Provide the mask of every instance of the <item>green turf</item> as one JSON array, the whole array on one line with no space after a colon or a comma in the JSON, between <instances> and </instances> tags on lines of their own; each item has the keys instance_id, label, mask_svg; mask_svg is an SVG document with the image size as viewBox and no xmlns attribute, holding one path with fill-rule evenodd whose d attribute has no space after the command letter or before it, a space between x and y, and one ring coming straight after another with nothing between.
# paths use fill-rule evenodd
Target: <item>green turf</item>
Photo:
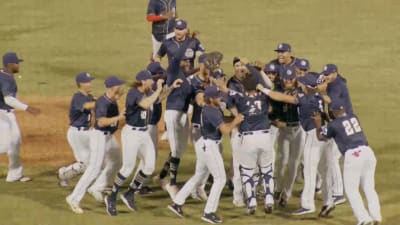
<instances>
[{"instance_id":1,"label":"green turf","mask_svg":"<svg viewBox=\"0 0 400 225\"><path fill-rule=\"evenodd\" d=\"M398 125L399 115L397 88L400 83L398 72L400 68L397 57L400 52L400 13L400 4L395 0L355 0L351 1L335 0L274 0L270 1L260 0L241 1L237 0L178 0L178 11L180 16L188 20L190 27L201 32L199 37L208 50L220 50L225 54L224 67L228 74L232 72L231 63L232 56L241 55L266 62L275 57L273 50L280 41L291 42L295 56L310 58L312 69L319 71L324 63L337 63L341 73L347 78L355 110L359 115L370 142L377 154L378 162L376 181L382 204L382 211L386 224L398 224L400 195L396 191L400 184L397 166L399 162L398 150L400 146ZM18 79L20 98L28 95L51 96L65 96L74 91L74 75L85 69L96 76L94 94L101 94L103 78L115 73L128 81L132 81L136 72L144 68L149 58L151 46L150 35L150 24L145 21L147 0L132 1L122 0L104 1L88 0L48 1L42 0L18 1L0 1L0 53L7 51L17 51L25 60L21 69L22 78ZM60 191L54 184L54 177L47 172L55 168L28 168L28 173L38 176L35 182L28 184L12 184L0 183L0 224L198 224L202 204L187 204L186 213L195 214L184 220L175 219L164 207L169 202L164 193L161 199L154 197L151 201L139 200L139 206L147 209L134 214L121 213L121 217L113 218L106 217L102 208L89 199L84 199L84 206L90 208L89 212L81 216L74 215L68 211L63 199L69 191ZM259 214L254 218L241 215L241 210L232 208L228 197L223 197L220 211L228 224L353 224L354 219L348 205L336 209L334 219L327 221L301 220L296 221L281 214L274 215L271 220ZM183 167L189 168L188 160L184 159Z\"/></svg>"}]
</instances>

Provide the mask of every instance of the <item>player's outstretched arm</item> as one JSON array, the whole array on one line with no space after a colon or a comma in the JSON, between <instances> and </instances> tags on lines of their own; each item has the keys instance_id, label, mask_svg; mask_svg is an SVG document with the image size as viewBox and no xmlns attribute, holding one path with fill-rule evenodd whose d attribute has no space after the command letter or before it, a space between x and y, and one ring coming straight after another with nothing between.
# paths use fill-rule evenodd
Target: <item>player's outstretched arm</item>
<instances>
[{"instance_id":1,"label":"player's outstretched arm","mask_svg":"<svg viewBox=\"0 0 400 225\"><path fill-rule=\"evenodd\" d=\"M152 95L149 96L142 99L138 104L141 107L145 109L149 109L155 102L160 95L161 91L162 91L163 87L164 80L160 79L157 82L157 88Z\"/></svg>"},{"instance_id":2,"label":"player's outstretched arm","mask_svg":"<svg viewBox=\"0 0 400 225\"><path fill-rule=\"evenodd\" d=\"M229 135L232 130L233 129L237 126L244 120L244 116L242 114L238 114L233 120L232 122L228 123L223 123L219 128L222 134L227 135Z\"/></svg>"},{"instance_id":3,"label":"player's outstretched arm","mask_svg":"<svg viewBox=\"0 0 400 225\"><path fill-rule=\"evenodd\" d=\"M98 126L101 127L106 127L119 121L125 120L125 111L121 112L118 116L108 118L106 117L102 117L98 119Z\"/></svg>"},{"instance_id":4,"label":"player's outstretched arm","mask_svg":"<svg viewBox=\"0 0 400 225\"><path fill-rule=\"evenodd\" d=\"M10 95L9 96L5 96L4 99L5 103L9 106L13 107L14 109L27 111L28 112L34 115L36 115L40 114L40 109L37 108L32 106L29 106L23 103L16 98Z\"/></svg>"},{"instance_id":5,"label":"player's outstretched arm","mask_svg":"<svg viewBox=\"0 0 400 225\"><path fill-rule=\"evenodd\" d=\"M158 101L160 102L167 98L170 93L171 93L173 89L178 88L180 87L183 82L183 80L182 79L178 79L174 81L173 84L164 91L161 92L159 98L158 98L159 100Z\"/></svg>"},{"instance_id":6,"label":"player's outstretched arm","mask_svg":"<svg viewBox=\"0 0 400 225\"><path fill-rule=\"evenodd\" d=\"M322 121L321 114L319 112L315 112L312 118L313 118L316 126L316 135L318 139L322 141L327 140L327 139L322 133L322 128L320 127L322 127L321 123L322 125Z\"/></svg>"},{"instance_id":7,"label":"player's outstretched arm","mask_svg":"<svg viewBox=\"0 0 400 225\"><path fill-rule=\"evenodd\" d=\"M257 90L261 91L263 93L269 97L274 100L291 104L297 104L298 102L296 97L291 95L287 95L279 92L273 91L267 88L264 88L264 86L260 84L257 85Z\"/></svg>"}]
</instances>

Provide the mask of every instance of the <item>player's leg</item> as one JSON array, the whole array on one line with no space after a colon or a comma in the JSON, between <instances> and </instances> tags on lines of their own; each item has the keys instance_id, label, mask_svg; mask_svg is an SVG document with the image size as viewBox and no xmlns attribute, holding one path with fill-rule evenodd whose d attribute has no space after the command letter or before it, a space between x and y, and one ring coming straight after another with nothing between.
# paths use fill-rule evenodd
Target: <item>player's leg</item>
<instances>
[{"instance_id":1,"label":"player's leg","mask_svg":"<svg viewBox=\"0 0 400 225\"><path fill-rule=\"evenodd\" d=\"M0 153L7 153L11 147L11 128L10 124L9 119L6 114L8 113L1 110L0 111L0 134L1 132L0 139Z\"/></svg>"},{"instance_id":2,"label":"player's leg","mask_svg":"<svg viewBox=\"0 0 400 225\"><path fill-rule=\"evenodd\" d=\"M258 158L261 176L261 180L263 185L264 193L264 209L265 213L272 213L274 202L274 188L273 169L273 153L274 149L271 141L271 137L269 133L264 133L260 134L254 135L257 140L258 138L258 146L256 146L259 151L259 158Z\"/></svg>"},{"instance_id":3,"label":"player's leg","mask_svg":"<svg viewBox=\"0 0 400 225\"><path fill-rule=\"evenodd\" d=\"M374 220L379 222L382 220L379 199L378 195L375 189L375 180L374 180L376 164L376 158L373 152L369 147L365 147L362 151L363 156L366 159L362 170L361 177L361 186L367 201L368 209L370 215Z\"/></svg>"},{"instance_id":4,"label":"player's leg","mask_svg":"<svg viewBox=\"0 0 400 225\"><path fill-rule=\"evenodd\" d=\"M64 166L58 169L59 185L63 187L68 186L68 181L81 174L85 171L89 158L90 151L89 142L89 136L88 131L80 131L74 127L69 127L67 134L67 140L71 148L76 161L70 165Z\"/></svg>"},{"instance_id":5,"label":"player's leg","mask_svg":"<svg viewBox=\"0 0 400 225\"><path fill-rule=\"evenodd\" d=\"M332 183L334 200L336 205L344 203L346 200L344 196L343 189L343 180L341 170L339 163L340 157L341 159L341 154L337 146L337 145L333 139L330 140L330 145L333 162L331 165L333 166L332 171Z\"/></svg>"},{"instance_id":6,"label":"player's leg","mask_svg":"<svg viewBox=\"0 0 400 225\"><path fill-rule=\"evenodd\" d=\"M104 134L104 132L96 130L91 130L89 136L90 134L90 144L91 152L87 168L82 176L76 185L73 191L66 199L68 203L71 207L74 212L79 213L84 212L79 208L79 203L82 199L86 191L89 186L96 178L100 172L103 162L105 153L106 143L111 137Z\"/></svg>"},{"instance_id":7,"label":"player's leg","mask_svg":"<svg viewBox=\"0 0 400 225\"><path fill-rule=\"evenodd\" d=\"M323 200L323 205L321 210L319 214L319 216L323 217L327 217L334 209L335 207L333 199L332 192L333 187L332 185L333 181L332 180L333 176L332 175L334 167L333 165L336 161L332 153L330 143L324 142L323 143L321 149L321 159L319 163L318 170L320 171L322 184L321 188Z\"/></svg>"},{"instance_id":8,"label":"player's leg","mask_svg":"<svg viewBox=\"0 0 400 225\"><path fill-rule=\"evenodd\" d=\"M205 173L198 185L193 189L191 194L192 198L199 200L207 200L208 197L206 192L205 191L205 186L207 182L208 178L210 174L208 171L207 173ZM200 139L201 135L200 125L198 124L192 124L191 135L192 142L193 146L195 146L197 141Z\"/></svg>"},{"instance_id":9,"label":"player's leg","mask_svg":"<svg viewBox=\"0 0 400 225\"><path fill-rule=\"evenodd\" d=\"M238 207L243 207L244 205L242 184L239 167L240 165L239 158L240 158L239 154L239 150L241 143L241 139L237 130L238 129L232 130L231 139L232 159L234 175L233 173L233 184L234 188L233 195L233 204Z\"/></svg>"},{"instance_id":10,"label":"player's leg","mask_svg":"<svg viewBox=\"0 0 400 225\"><path fill-rule=\"evenodd\" d=\"M153 34L152 37L152 51L153 61L155 57L156 57L160 47L161 47L162 42L158 41L154 36Z\"/></svg>"},{"instance_id":11,"label":"player's leg","mask_svg":"<svg viewBox=\"0 0 400 225\"><path fill-rule=\"evenodd\" d=\"M299 166L301 158L303 154L305 137L305 133L301 128L297 127L293 127L291 133L292 139L290 144L289 157L289 161L287 169L287 174L284 185L285 194L282 198L282 206L285 206L287 202L290 198L291 197L294 184L297 174L297 170Z\"/></svg>"},{"instance_id":12,"label":"player's leg","mask_svg":"<svg viewBox=\"0 0 400 225\"><path fill-rule=\"evenodd\" d=\"M359 222L368 221L372 221L372 219L364 206L362 198L359 192L359 188L361 176L362 171L364 163L364 159L360 157L358 153L357 154L358 149L349 150L345 153L343 170L344 186L345 192L350 204L354 214L358 221Z\"/></svg>"},{"instance_id":13,"label":"player's leg","mask_svg":"<svg viewBox=\"0 0 400 225\"><path fill-rule=\"evenodd\" d=\"M204 211L203 219L207 219L209 215L215 215L218 207L221 194L226 182L226 175L222 156L219 148L219 144L209 139L206 143L206 148L204 152L206 160L206 164L208 169L213 177L213 182L207 202Z\"/></svg>"},{"instance_id":14,"label":"player's leg","mask_svg":"<svg viewBox=\"0 0 400 225\"><path fill-rule=\"evenodd\" d=\"M22 181L30 181L31 179L27 177L23 178L23 167L20 158L20 153L21 135L19 127L14 113L6 113L7 117L8 117L11 130L11 147L9 151L8 152L9 164L9 168L6 180L7 182Z\"/></svg>"},{"instance_id":15,"label":"player's leg","mask_svg":"<svg viewBox=\"0 0 400 225\"><path fill-rule=\"evenodd\" d=\"M275 177L276 175L275 192L276 194L275 199L278 200L284 188L284 184L286 175L286 169L288 165L289 159L290 141L288 138L289 132L288 128L281 128L277 138L277 142L278 144L276 157L275 162Z\"/></svg>"}]
</instances>

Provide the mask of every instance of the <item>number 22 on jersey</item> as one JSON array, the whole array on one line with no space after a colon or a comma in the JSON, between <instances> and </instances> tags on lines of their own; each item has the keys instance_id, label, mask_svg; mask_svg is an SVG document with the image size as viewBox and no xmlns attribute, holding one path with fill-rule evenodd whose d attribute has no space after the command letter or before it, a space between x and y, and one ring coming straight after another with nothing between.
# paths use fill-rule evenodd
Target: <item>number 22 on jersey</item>
<instances>
[{"instance_id":1,"label":"number 22 on jersey","mask_svg":"<svg viewBox=\"0 0 400 225\"><path fill-rule=\"evenodd\" d=\"M344 120L342 123L343 127L344 125L345 131L347 136L353 135L353 134L361 132L361 128L357 119L353 117L348 120Z\"/></svg>"}]
</instances>

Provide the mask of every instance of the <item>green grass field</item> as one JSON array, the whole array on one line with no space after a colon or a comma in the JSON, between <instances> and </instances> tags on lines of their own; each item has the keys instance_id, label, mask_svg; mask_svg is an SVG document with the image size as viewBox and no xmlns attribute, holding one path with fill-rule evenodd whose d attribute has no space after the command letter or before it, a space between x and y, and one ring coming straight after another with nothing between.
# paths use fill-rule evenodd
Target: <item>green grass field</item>
<instances>
[{"instance_id":1,"label":"green grass field","mask_svg":"<svg viewBox=\"0 0 400 225\"><path fill-rule=\"evenodd\" d=\"M190 29L201 31L199 38L207 50L220 50L225 56L223 66L228 74L232 74L231 61L233 56L245 56L252 60L259 59L264 63L276 57L273 50L280 41L291 42L295 56L309 58L313 70L320 71L324 63L335 63L348 82L354 109L359 116L370 143L377 155L376 188L380 197L384 224L397 225L400 214L400 195L397 190L400 185L399 164L400 133L399 128L400 101L396 91L400 84L398 56L400 52L400 3L395 0L355 0L351 1L337 0L252 0L248 1L230 0L178 0L178 15L188 21ZM99 95L103 90L102 82L107 75L116 74L128 81L133 81L135 74L146 66L151 51L150 24L145 19L147 0L128 1L124 0L105 1L87 0L52 1L40 0L0 1L0 53L15 51L24 59L21 70L22 78L18 80L20 98L31 96L42 97L45 105L45 100L53 96L69 96L75 90L74 77L79 71L89 71L97 78L94 82L94 94ZM34 176L35 182L7 184L2 176L0 180L0 225L29 224L41 225L66 224L102 224L106 225L123 224L201 224L200 218L204 204L190 200L184 208L187 218L179 219L165 208L170 201L165 192L157 192L150 196L137 198L140 211L130 214L123 205L119 203L120 215L114 218L107 216L102 205L94 202L89 195L82 202L86 214L76 215L71 212L64 200L71 189L63 190L56 186L55 167L44 163L26 165L26 174ZM330 225L355 224L355 219L348 203L335 209L332 219L318 220L316 216L292 217L285 212L276 210L272 216L264 216L260 208L255 217L245 216L243 209L232 208L230 193L225 189L218 212L224 219L225 224L285 224L307 225L326 224ZM180 181L192 174L194 159L191 148L184 157ZM288 211L298 208L299 184ZM6 159L1 157L0 175L6 175ZM229 148L226 144L225 158L230 159ZM165 159L167 151L162 151L159 162ZM42 112L51 119L52 112ZM24 151L29 151L29 146L24 146ZM42 129L54 129L54 127L43 127Z\"/></svg>"}]
</instances>

